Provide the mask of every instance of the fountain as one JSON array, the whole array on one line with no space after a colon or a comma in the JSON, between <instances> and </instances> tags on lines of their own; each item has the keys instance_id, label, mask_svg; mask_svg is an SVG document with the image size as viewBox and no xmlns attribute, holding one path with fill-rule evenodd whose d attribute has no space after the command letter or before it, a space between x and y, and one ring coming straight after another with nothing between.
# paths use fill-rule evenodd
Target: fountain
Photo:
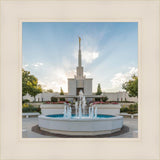
<instances>
[{"instance_id":1,"label":"fountain","mask_svg":"<svg viewBox=\"0 0 160 160\"><path fill-rule=\"evenodd\" d=\"M71 106L70 108L70 104L65 103L64 110L64 118L68 119L72 118L71 117L75 119L87 118L94 119L92 118L97 118L97 108L94 104L92 107L89 107L89 111L88 118L85 111L86 102L85 97L86 96L84 96L82 91L80 91L80 97L79 104L78 106L78 101L75 102L75 114L73 117Z\"/></svg>"},{"instance_id":2,"label":"fountain","mask_svg":"<svg viewBox=\"0 0 160 160\"><path fill-rule=\"evenodd\" d=\"M79 94L79 100L75 102L74 106L71 107L71 105L66 103L64 105L64 109L63 114L62 114L40 115L38 119L39 119L39 126L41 130L44 130L53 133L67 135L97 135L108 134L119 131L122 128L123 124L123 117L121 116L110 115L102 114L98 114L98 109L96 105L92 103L89 107L89 110L87 114L86 109L86 100L84 95L82 91L80 91ZM75 110L75 113L73 113L73 109Z\"/></svg>"}]
</instances>

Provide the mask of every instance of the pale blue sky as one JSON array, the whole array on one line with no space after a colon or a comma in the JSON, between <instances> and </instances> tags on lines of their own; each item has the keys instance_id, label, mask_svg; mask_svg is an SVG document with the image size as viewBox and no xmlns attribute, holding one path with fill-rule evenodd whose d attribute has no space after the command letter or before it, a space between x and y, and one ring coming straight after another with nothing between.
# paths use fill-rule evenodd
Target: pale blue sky
<instances>
[{"instance_id":1,"label":"pale blue sky","mask_svg":"<svg viewBox=\"0 0 160 160\"><path fill-rule=\"evenodd\" d=\"M138 23L134 22L98 22L94 23L90 22L43 22L23 22L23 33L22 35L23 39L22 44L23 42L23 68L30 71L34 75L38 78L39 82L44 88L48 89L52 89L55 91L59 91L61 86L66 93L68 91L68 87L67 78L71 78L74 76L76 67L78 64L77 60L78 54L78 36L82 37L81 38L82 58L82 63L86 76L93 79L93 90L95 93L97 86L99 82L103 91L109 92L122 91L121 86L123 82L129 79L132 74L137 73L138 59Z\"/></svg>"}]
</instances>

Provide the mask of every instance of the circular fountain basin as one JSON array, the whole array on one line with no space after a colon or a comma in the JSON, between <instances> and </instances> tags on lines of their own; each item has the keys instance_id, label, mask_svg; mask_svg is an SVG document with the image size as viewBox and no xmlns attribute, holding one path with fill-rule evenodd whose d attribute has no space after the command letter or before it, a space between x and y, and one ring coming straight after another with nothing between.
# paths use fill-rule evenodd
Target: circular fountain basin
<instances>
[{"instance_id":1,"label":"circular fountain basin","mask_svg":"<svg viewBox=\"0 0 160 160\"><path fill-rule=\"evenodd\" d=\"M100 114L97 115L97 118L93 118L93 119L88 116L83 116L80 118L78 118L73 115L72 114L71 118L64 118L64 115L62 114L58 114L54 115L40 115L38 119L39 121L39 125L40 129L51 133L66 135L97 135L110 134L118 131L121 130L121 129L123 125L123 117L121 116L106 115Z\"/></svg>"}]
</instances>

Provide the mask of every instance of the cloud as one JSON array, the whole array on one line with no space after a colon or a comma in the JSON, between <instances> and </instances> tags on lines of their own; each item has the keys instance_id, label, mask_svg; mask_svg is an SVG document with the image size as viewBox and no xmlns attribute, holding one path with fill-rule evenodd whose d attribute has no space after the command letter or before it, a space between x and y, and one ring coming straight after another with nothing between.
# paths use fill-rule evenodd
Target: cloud
<instances>
[{"instance_id":1,"label":"cloud","mask_svg":"<svg viewBox=\"0 0 160 160\"><path fill-rule=\"evenodd\" d=\"M87 78L92 75L91 74L91 73L87 71L86 73L84 70L84 74Z\"/></svg>"},{"instance_id":2,"label":"cloud","mask_svg":"<svg viewBox=\"0 0 160 160\"><path fill-rule=\"evenodd\" d=\"M65 76L68 78L74 78L74 75L76 75L76 70L74 70L76 69L65 72Z\"/></svg>"},{"instance_id":3,"label":"cloud","mask_svg":"<svg viewBox=\"0 0 160 160\"><path fill-rule=\"evenodd\" d=\"M67 80L69 74L70 76L74 73L73 71L69 72L67 72L65 68L57 67L50 67L46 69L45 68L46 73L46 77L41 77L41 79L40 77L41 81L39 81L39 85L40 83L44 89L53 89L54 92L59 92L61 87L62 87L63 91L66 92L68 91Z\"/></svg>"},{"instance_id":4,"label":"cloud","mask_svg":"<svg viewBox=\"0 0 160 160\"><path fill-rule=\"evenodd\" d=\"M122 84L132 78L130 77L135 74L136 75L138 75L138 69L134 67L129 67L129 71L125 73L121 73L121 72L114 75L115 76L111 79L112 89L117 89L122 90Z\"/></svg>"},{"instance_id":5,"label":"cloud","mask_svg":"<svg viewBox=\"0 0 160 160\"><path fill-rule=\"evenodd\" d=\"M89 51L86 50L82 51L82 62L89 64L93 62L93 61L99 57L99 52L93 51ZM77 60L78 58L78 54L79 53L75 52L74 56Z\"/></svg>"},{"instance_id":6,"label":"cloud","mask_svg":"<svg viewBox=\"0 0 160 160\"><path fill-rule=\"evenodd\" d=\"M41 84L44 89L53 89L54 92L59 92L61 87L62 87L62 88L64 92L68 92L68 78L74 78L74 75L76 75L76 71L75 69L67 70L65 68L53 67L55 68L50 68L46 71L48 76L44 77L43 76L39 82L39 84ZM89 76L92 74L89 72L84 72L84 76L85 74L87 78Z\"/></svg>"},{"instance_id":7,"label":"cloud","mask_svg":"<svg viewBox=\"0 0 160 160\"><path fill-rule=\"evenodd\" d=\"M45 65L43 63L39 62L32 64L34 67L39 67Z\"/></svg>"},{"instance_id":8,"label":"cloud","mask_svg":"<svg viewBox=\"0 0 160 160\"><path fill-rule=\"evenodd\" d=\"M40 62L36 62L38 63L27 64L23 65L23 68L26 70L32 71L34 73L36 70L36 73L38 69L42 69L40 67L44 65L44 63Z\"/></svg>"},{"instance_id":9,"label":"cloud","mask_svg":"<svg viewBox=\"0 0 160 160\"><path fill-rule=\"evenodd\" d=\"M41 85L43 89L47 89L47 87L46 83L43 82L39 80L38 83L39 84Z\"/></svg>"},{"instance_id":10,"label":"cloud","mask_svg":"<svg viewBox=\"0 0 160 160\"><path fill-rule=\"evenodd\" d=\"M67 79L70 78L74 78L76 71L77 70L73 69L73 64L69 62L70 61L65 58L66 57L62 57L62 63L60 65L56 65L58 66L48 63L44 64L40 62L34 63L33 62L30 66L33 74L39 79L38 83L43 87L41 88L48 89L53 89L54 92L59 92L61 87L62 87L63 91L66 92L68 91L68 83Z\"/></svg>"},{"instance_id":11,"label":"cloud","mask_svg":"<svg viewBox=\"0 0 160 160\"><path fill-rule=\"evenodd\" d=\"M29 65L30 64L27 64L23 65L23 68L26 69Z\"/></svg>"},{"instance_id":12,"label":"cloud","mask_svg":"<svg viewBox=\"0 0 160 160\"><path fill-rule=\"evenodd\" d=\"M97 52L95 52L83 51L82 56L82 60L87 63L92 63L92 61L93 61L99 57L99 53Z\"/></svg>"}]
</instances>

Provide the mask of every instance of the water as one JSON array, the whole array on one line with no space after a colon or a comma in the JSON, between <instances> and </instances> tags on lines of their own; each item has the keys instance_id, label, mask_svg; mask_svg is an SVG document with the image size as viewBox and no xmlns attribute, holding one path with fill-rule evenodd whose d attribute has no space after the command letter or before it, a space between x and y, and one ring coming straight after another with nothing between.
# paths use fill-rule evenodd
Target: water
<instances>
[{"instance_id":1,"label":"water","mask_svg":"<svg viewBox=\"0 0 160 160\"><path fill-rule=\"evenodd\" d=\"M64 119L64 114L55 114L53 115L46 115L46 117L56 118L60 118ZM97 114L97 118L96 116L97 119L102 118L107 118L116 117L112 115L111 115ZM72 114L70 118L71 119L77 119L80 117L76 117L76 114ZM82 119L86 119L84 118L89 119L89 115L84 115L80 118Z\"/></svg>"},{"instance_id":2,"label":"water","mask_svg":"<svg viewBox=\"0 0 160 160\"><path fill-rule=\"evenodd\" d=\"M86 104L86 100L84 95L82 91L80 91L79 96L79 101L76 101L75 104L75 115L74 117L78 119L80 119L87 116L84 115L86 115L85 110ZM97 107L94 105L93 105L89 107L89 113L86 113L90 115L86 118L94 119L97 118ZM64 111L64 118L68 118L68 119L72 117L71 114L72 116L72 110L70 104L66 104L65 102Z\"/></svg>"}]
</instances>

